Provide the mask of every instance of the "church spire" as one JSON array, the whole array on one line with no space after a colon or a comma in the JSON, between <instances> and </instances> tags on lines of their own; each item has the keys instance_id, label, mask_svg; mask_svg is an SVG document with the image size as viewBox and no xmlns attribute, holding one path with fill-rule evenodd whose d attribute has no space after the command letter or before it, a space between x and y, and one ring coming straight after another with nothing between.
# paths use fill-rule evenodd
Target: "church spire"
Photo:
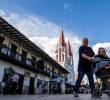
<instances>
[{"instance_id":1,"label":"church spire","mask_svg":"<svg viewBox=\"0 0 110 100\"><path fill-rule=\"evenodd\" d=\"M67 45L67 55L72 56L73 56L72 53L71 47L69 39L68 38Z\"/></svg>"},{"instance_id":2,"label":"church spire","mask_svg":"<svg viewBox=\"0 0 110 100\"><path fill-rule=\"evenodd\" d=\"M60 45L65 47L66 45L64 35L63 28L59 38L59 43Z\"/></svg>"}]
</instances>

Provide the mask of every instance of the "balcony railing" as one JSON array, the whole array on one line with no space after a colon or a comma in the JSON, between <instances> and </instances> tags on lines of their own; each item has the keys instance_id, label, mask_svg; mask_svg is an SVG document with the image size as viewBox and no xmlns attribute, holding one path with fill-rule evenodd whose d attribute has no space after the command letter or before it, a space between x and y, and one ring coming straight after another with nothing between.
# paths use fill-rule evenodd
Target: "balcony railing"
<instances>
[{"instance_id":1,"label":"balcony railing","mask_svg":"<svg viewBox=\"0 0 110 100\"><path fill-rule=\"evenodd\" d=\"M44 66L43 65L41 62L41 66L38 66L37 62L33 61L30 59L23 56L21 56L23 55L18 53L18 52L13 51L8 47L7 47L4 45L0 45L0 58L3 58L5 60L10 61L10 62L18 65L33 71L36 72L49 76L50 76L50 69L49 69Z\"/></svg>"},{"instance_id":2,"label":"balcony railing","mask_svg":"<svg viewBox=\"0 0 110 100\"><path fill-rule=\"evenodd\" d=\"M63 78L65 77L61 74L54 72L54 76L56 76L63 77Z\"/></svg>"}]
</instances>

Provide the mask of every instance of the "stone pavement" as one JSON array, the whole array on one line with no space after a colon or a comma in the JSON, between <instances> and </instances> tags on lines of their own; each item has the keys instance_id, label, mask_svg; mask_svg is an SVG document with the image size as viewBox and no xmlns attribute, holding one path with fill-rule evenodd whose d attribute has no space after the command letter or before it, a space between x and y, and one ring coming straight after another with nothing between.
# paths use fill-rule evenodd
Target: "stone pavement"
<instances>
[{"instance_id":1,"label":"stone pavement","mask_svg":"<svg viewBox=\"0 0 110 100\"><path fill-rule=\"evenodd\" d=\"M78 98L74 98L73 95L38 95L40 96L32 95L20 95L14 96L10 95L6 96L2 96L1 94L0 99L1 100L110 100L110 97L106 96L108 95L104 95L100 98L95 98L91 97L91 95L86 94L88 95L82 94L81 96L80 94Z\"/></svg>"}]
</instances>

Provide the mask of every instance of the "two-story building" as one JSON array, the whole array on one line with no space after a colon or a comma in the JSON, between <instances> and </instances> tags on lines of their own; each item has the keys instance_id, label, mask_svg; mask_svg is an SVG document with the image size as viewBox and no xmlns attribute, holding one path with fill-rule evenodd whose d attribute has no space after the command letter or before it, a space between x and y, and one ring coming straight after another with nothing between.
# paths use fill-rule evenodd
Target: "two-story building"
<instances>
[{"instance_id":1,"label":"two-story building","mask_svg":"<svg viewBox=\"0 0 110 100\"><path fill-rule=\"evenodd\" d=\"M47 90L48 93L49 91L49 84L50 80L53 76L57 76L61 77L64 82L68 72L68 71L59 64L46 53L30 40L24 35L7 22L7 21L0 17L0 82L2 82L4 77L14 71L14 72L18 73L20 78L19 81L19 90L18 88L19 94L43 94L43 89L46 88Z\"/></svg>"}]
</instances>

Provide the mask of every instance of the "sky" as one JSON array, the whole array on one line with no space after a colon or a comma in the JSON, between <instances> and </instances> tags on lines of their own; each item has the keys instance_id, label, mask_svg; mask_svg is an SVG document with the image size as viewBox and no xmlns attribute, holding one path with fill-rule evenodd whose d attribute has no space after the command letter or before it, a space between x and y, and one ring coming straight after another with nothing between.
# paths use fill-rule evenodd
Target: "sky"
<instances>
[{"instance_id":1,"label":"sky","mask_svg":"<svg viewBox=\"0 0 110 100\"><path fill-rule=\"evenodd\" d=\"M14 26L25 35L45 51L51 56L55 59L55 51L57 42L63 26L63 28L65 35L66 41L69 37L69 39L71 43L74 56L74 63L75 71L77 70L78 56L78 49L81 44L81 39L84 37L88 37L90 42L90 45L94 50L96 54L98 49L101 46L106 48L108 55L110 55L110 39L109 41L110 33L110 27L109 29L110 23L110 0L0 0L0 16L1 16ZM47 48L50 47L52 48Z\"/></svg>"}]
</instances>

